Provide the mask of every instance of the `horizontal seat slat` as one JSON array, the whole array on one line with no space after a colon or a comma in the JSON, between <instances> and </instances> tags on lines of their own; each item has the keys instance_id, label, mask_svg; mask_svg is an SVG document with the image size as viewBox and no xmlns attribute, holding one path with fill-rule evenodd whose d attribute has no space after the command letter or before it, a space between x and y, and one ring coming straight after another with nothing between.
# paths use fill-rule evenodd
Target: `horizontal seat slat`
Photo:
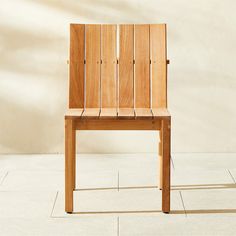
<instances>
[{"instance_id":1,"label":"horizontal seat slat","mask_svg":"<svg viewBox=\"0 0 236 236\"><path fill-rule=\"evenodd\" d=\"M122 108L117 111L115 110L117 109L109 108L102 108L104 109L96 108L88 108L84 109L68 109L65 114L66 117L75 118L94 119L99 119L97 118L106 119L104 118L111 119L119 119L126 118L124 119L144 118L158 118L169 117L171 116L169 112L166 108L152 108L154 109L146 108L136 108L135 110L132 108Z\"/></svg>"},{"instance_id":2,"label":"horizontal seat slat","mask_svg":"<svg viewBox=\"0 0 236 236\"><path fill-rule=\"evenodd\" d=\"M100 108L86 108L83 113L82 116L84 118L99 118L100 112Z\"/></svg>"},{"instance_id":3,"label":"horizontal seat slat","mask_svg":"<svg viewBox=\"0 0 236 236\"><path fill-rule=\"evenodd\" d=\"M117 118L117 112L116 108L102 108L100 113L100 117L101 119L106 118Z\"/></svg>"},{"instance_id":4,"label":"horizontal seat slat","mask_svg":"<svg viewBox=\"0 0 236 236\"><path fill-rule=\"evenodd\" d=\"M132 108L120 108L118 111L118 118L122 118L131 119L135 117L134 109Z\"/></svg>"},{"instance_id":5,"label":"horizontal seat slat","mask_svg":"<svg viewBox=\"0 0 236 236\"><path fill-rule=\"evenodd\" d=\"M154 118L157 117L170 117L170 115L169 111L165 108L153 108L152 111Z\"/></svg>"},{"instance_id":6,"label":"horizontal seat slat","mask_svg":"<svg viewBox=\"0 0 236 236\"><path fill-rule=\"evenodd\" d=\"M150 118L150 120L153 116L152 112L150 108L135 108L135 114L136 118Z\"/></svg>"},{"instance_id":7,"label":"horizontal seat slat","mask_svg":"<svg viewBox=\"0 0 236 236\"><path fill-rule=\"evenodd\" d=\"M75 108L69 108L71 109L67 109L67 111L65 113L65 117L74 118L72 117L76 118L81 117L82 113L83 113L83 109L81 108L82 109L78 108L79 109Z\"/></svg>"}]
</instances>

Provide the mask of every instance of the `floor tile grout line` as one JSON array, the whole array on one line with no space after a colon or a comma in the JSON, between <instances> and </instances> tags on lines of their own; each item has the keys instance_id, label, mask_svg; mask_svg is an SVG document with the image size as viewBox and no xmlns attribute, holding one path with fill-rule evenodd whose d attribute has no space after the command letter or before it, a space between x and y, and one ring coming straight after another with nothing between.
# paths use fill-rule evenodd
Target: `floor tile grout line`
<instances>
[{"instance_id":1,"label":"floor tile grout line","mask_svg":"<svg viewBox=\"0 0 236 236\"><path fill-rule=\"evenodd\" d=\"M236 181L234 177L228 168L227 170L234 183L236 184Z\"/></svg>"},{"instance_id":2,"label":"floor tile grout line","mask_svg":"<svg viewBox=\"0 0 236 236\"><path fill-rule=\"evenodd\" d=\"M117 182L118 180L117 187L118 193L120 188L119 184L120 186L119 179L119 170L118 173L118 178Z\"/></svg>"},{"instance_id":3,"label":"floor tile grout line","mask_svg":"<svg viewBox=\"0 0 236 236\"><path fill-rule=\"evenodd\" d=\"M175 167L173 157L172 156L170 157L173 169L175 170Z\"/></svg>"},{"instance_id":4,"label":"floor tile grout line","mask_svg":"<svg viewBox=\"0 0 236 236\"><path fill-rule=\"evenodd\" d=\"M118 215L117 220L117 236L121 235L120 234L120 220Z\"/></svg>"},{"instance_id":5,"label":"floor tile grout line","mask_svg":"<svg viewBox=\"0 0 236 236\"><path fill-rule=\"evenodd\" d=\"M57 191L56 194L53 205L50 216L50 218L53 218L53 213L56 203L58 196L59 191Z\"/></svg>"},{"instance_id":6,"label":"floor tile grout line","mask_svg":"<svg viewBox=\"0 0 236 236\"><path fill-rule=\"evenodd\" d=\"M1 186L8 175L9 173L9 171L7 171L5 175L3 177L0 183L0 187Z\"/></svg>"},{"instance_id":7,"label":"floor tile grout line","mask_svg":"<svg viewBox=\"0 0 236 236\"><path fill-rule=\"evenodd\" d=\"M184 209L185 217L187 217L187 214L185 206L182 195L181 191L179 191L180 196L183 208Z\"/></svg>"}]
</instances>

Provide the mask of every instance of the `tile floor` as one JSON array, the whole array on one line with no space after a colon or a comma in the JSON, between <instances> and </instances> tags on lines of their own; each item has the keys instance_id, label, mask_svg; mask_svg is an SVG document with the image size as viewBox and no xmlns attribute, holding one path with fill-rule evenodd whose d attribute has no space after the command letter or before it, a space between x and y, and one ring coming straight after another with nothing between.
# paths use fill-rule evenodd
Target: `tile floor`
<instances>
[{"instance_id":1,"label":"tile floor","mask_svg":"<svg viewBox=\"0 0 236 236\"><path fill-rule=\"evenodd\" d=\"M195 154L191 153L185 154L178 153L172 155L172 171L171 214L161 214L161 193L158 189L158 157L154 154L79 154L77 160L77 190L74 194L75 214L64 214L64 162L63 155L0 155L0 235L56 235L109 236L138 235L142 236L151 235L236 235L236 154Z\"/></svg>"}]
</instances>

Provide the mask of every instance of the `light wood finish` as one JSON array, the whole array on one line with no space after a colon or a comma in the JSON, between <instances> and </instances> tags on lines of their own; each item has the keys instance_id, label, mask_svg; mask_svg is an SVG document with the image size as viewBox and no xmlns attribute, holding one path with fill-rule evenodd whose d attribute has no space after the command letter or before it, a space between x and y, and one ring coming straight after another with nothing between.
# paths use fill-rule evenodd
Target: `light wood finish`
<instances>
[{"instance_id":1,"label":"light wood finish","mask_svg":"<svg viewBox=\"0 0 236 236\"><path fill-rule=\"evenodd\" d=\"M156 24L152 24L151 26L150 24L150 49L151 67L152 89L152 108L166 108L167 106L167 94L166 89L167 91L166 83L167 85L166 78L167 67L166 48L166 26L165 24L161 24L157 25Z\"/></svg>"},{"instance_id":2,"label":"light wood finish","mask_svg":"<svg viewBox=\"0 0 236 236\"><path fill-rule=\"evenodd\" d=\"M153 108L152 111L154 117L170 117L170 115L169 111L165 108Z\"/></svg>"},{"instance_id":3,"label":"light wood finish","mask_svg":"<svg viewBox=\"0 0 236 236\"><path fill-rule=\"evenodd\" d=\"M86 118L93 119L99 118L100 114L100 108L86 108L83 113L82 116L82 118Z\"/></svg>"},{"instance_id":4,"label":"light wood finish","mask_svg":"<svg viewBox=\"0 0 236 236\"><path fill-rule=\"evenodd\" d=\"M74 109L67 109L66 113L65 114L65 118L70 118L74 117L77 118L81 116L83 112L84 109L79 109L81 108L77 109L76 108Z\"/></svg>"},{"instance_id":5,"label":"light wood finish","mask_svg":"<svg viewBox=\"0 0 236 236\"><path fill-rule=\"evenodd\" d=\"M170 118L168 119L163 119L162 122L162 156L162 182L162 211L166 213L169 213L170 209L170 160L171 144L170 135L171 123Z\"/></svg>"},{"instance_id":6,"label":"light wood finish","mask_svg":"<svg viewBox=\"0 0 236 236\"><path fill-rule=\"evenodd\" d=\"M101 109L100 118L102 119L104 119L109 118L107 119L113 118L117 118L117 112L116 108L103 108Z\"/></svg>"},{"instance_id":7,"label":"light wood finish","mask_svg":"<svg viewBox=\"0 0 236 236\"><path fill-rule=\"evenodd\" d=\"M76 119L76 129L79 130L160 130L161 126L161 120L141 119L121 119L107 118L105 119Z\"/></svg>"},{"instance_id":8,"label":"light wood finish","mask_svg":"<svg viewBox=\"0 0 236 236\"><path fill-rule=\"evenodd\" d=\"M126 119L134 119L135 117L135 113L133 108L120 108L118 111L118 116L121 120L122 118Z\"/></svg>"},{"instance_id":9,"label":"light wood finish","mask_svg":"<svg viewBox=\"0 0 236 236\"><path fill-rule=\"evenodd\" d=\"M75 155L76 152L75 147L75 124L73 119L65 119L65 208L66 212L71 213L73 210L73 191L75 188L75 169L76 165L75 160L76 162Z\"/></svg>"},{"instance_id":10,"label":"light wood finish","mask_svg":"<svg viewBox=\"0 0 236 236\"><path fill-rule=\"evenodd\" d=\"M83 25L75 24L71 24L70 27L70 71L69 78L70 76L69 97L69 107L72 108L83 108L84 106L84 45L85 47L84 38L84 30L85 26Z\"/></svg>"},{"instance_id":11,"label":"light wood finish","mask_svg":"<svg viewBox=\"0 0 236 236\"><path fill-rule=\"evenodd\" d=\"M122 108L133 108L134 106L134 69L133 65L134 55L134 25L120 25L119 28L119 34L120 32L119 40L120 44L119 51L119 107Z\"/></svg>"},{"instance_id":12,"label":"light wood finish","mask_svg":"<svg viewBox=\"0 0 236 236\"><path fill-rule=\"evenodd\" d=\"M102 25L101 28L101 57L102 61L101 70L101 95L102 103L101 107L106 108L115 108L117 105L116 81L116 61L117 63L116 54L116 25Z\"/></svg>"},{"instance_id":13,"label":"light wood finish","mask_svg":"<svg viewBox=\"0 0 236 236\"><path fill-rule=\"evenodd\" d=\"M149 108L150 106L150 79L149 74L150 66L149 45L149 25L135 25L135 108Z\"/></svg>"},{"instance_id":14,"label":"light wood finish","mask_svg":"<svg viewBox=\"0 0 236 236\"><path fill-rule=\"evenodd\" d=\"M117 32L117 25L81 25L71 24L70 53L70 82L69 107L74 109L69 109L65 115L65 209L68 213L73 211L73 191L75 187L75 156L76 130L151 130L160 131L159 149L160 171L160 187L162 190L162 211L168 213L170 209L170 128L171 116L167 109L167 66L168 61L166 58L166 24L138 25L120 25ZM117 55L117 40L119 44L119 55Z\"/></svg>"},{"instance_id":15,"label":"light wood finish","mask_svg":"<svg viewBox=\"0 0 236 236\"><path fill-rule=\"evenodd\" d=\"M163 154L162 150L163 146L162 148L163 144L163 135L162 128L159 132L159 173L160 171L159 176L159 189L162 190L163 184L162 180L163 172Z\"/></svg>"},{"instance_id":16,"label":"light wood finish","mask_svg":"<svg viewBox=\"0 0 236 236\"><path fill-rule=\"evenodd\" d=\"M150 108L136 108L135 111L135 116L138 118L142 118L146 119L148 118L152 119L153 115L152 116L152 112Z\"/></svg>"},{"instance_id":17,"label":"light wood finish","mask_svg":"<svg viewBox=\"0 0 236 236\"><path fill-rule=\"evenodd\" d=\"M86 79L86 107L89 108L96 108L100 107L100 63L101 57L100 53L101 49L101 40L100 42L101 34L101 26L99 25L86 25Z\"/></svg>"}]
</instances>

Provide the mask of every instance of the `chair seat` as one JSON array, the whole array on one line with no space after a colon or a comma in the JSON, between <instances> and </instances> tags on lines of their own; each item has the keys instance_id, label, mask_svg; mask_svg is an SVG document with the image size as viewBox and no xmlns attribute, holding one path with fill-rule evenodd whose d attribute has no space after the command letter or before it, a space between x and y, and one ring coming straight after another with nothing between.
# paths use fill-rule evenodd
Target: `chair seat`
<instances>
[{"instance_id":1,"label":"chair seat","mask_svg":"<svg viewBox=\"0 0 236 236\"><path fill-rule=\"evenodd\" d=\"M170 115L169 111L165 108L157 108L153 109L149 108L122 108L118 109L112 108L86 108L84 109L68 109L65 115L66 118L96 119L157 119L166 117L170 117Z\"/></svg>"}]
</instances>

